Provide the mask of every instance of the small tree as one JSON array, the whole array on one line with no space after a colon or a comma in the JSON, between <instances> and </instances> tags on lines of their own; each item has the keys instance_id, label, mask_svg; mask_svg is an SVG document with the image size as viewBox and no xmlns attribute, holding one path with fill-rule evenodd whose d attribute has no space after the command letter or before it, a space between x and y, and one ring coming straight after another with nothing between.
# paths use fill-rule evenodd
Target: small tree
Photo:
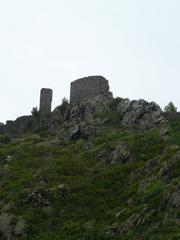
<instances>
[{"instance_id":1,"label":"small tree","mask_svg":"<svg viewBox=\"0 0 180 240\"><path fill-rule=\"evenodd\" d=\"M115 97L117 98L113 98L113 99L109 101L109 106L111 111L115 111L116 113L117 109L117 108L120 103L123 99L119 97Z\"/></svg>"},{"instance_id":2,"label":"small tree","mask_svg":"<svg viewBox=\"0 0 180 240\"><path fill-rule=\"evenodd\" d=\"M167 112L177 112L177 106L176 108L173 102L169 102L167 106L165 106L164 111Z\"/></svg>"},{"instance_id":3,"label":"small tree","mask_svg":"<svg viewBox=\"0 0 180 240\"><path fill-rule=\"evenodd\" d=\"M62 103L58 108L62 114L66 114L65 113L69 105L68 99L64 97L62 100Z\"/></svg>"},{"instance_id":4,"label":"small tree","mask_svg":"<svg viewBox=\"0 0 180 240\"><path fill-rule=\"evenodd\" d=\"M39 112L37 107L33 107L32 111L31 112L32 116L36 118L40 117L39 116Z\"/></svg>"}]
</instances>

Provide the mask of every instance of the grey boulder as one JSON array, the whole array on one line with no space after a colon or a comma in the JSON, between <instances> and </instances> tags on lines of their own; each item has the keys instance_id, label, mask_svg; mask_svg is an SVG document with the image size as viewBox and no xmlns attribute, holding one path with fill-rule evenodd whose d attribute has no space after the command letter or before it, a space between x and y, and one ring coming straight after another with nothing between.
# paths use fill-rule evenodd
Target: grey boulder
<instances>
[{"instance_id":1,"label":"grey boulder","mask_svg":"<svg viewBox=\"0 0 180 240\"><path fill-rule=\"evenodd\" d=\"M163 111L161 109L159 105L158 105L154 102L148 102L144 100L134 100L132 101L128 99L124 99L119 103L117 111L121 114L122 122L122 124L126 126L135 125L139 125L144 127L151 126L159 126L166 123L166 120L163 115Z\"/></svg>"}]
</instances>

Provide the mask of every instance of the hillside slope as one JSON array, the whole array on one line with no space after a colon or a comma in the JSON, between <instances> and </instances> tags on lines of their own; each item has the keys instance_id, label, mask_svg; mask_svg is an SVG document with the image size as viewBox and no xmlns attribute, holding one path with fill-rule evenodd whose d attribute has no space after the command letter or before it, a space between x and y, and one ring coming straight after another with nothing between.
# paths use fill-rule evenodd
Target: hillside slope
<instances>
[{"instance_id":1,"label":"hillside slope","mask_svg":"<svg viewBox=\"0 0 180 240\"><path fill-rule=\"evenodd\" d=\"M41 240L72 239L92 240L96 239L147 240L173 240L180 239L180 117L169 117L169 125L170 131L168 136L164 137L161 128L129 128L121 125L119 113L107 113L97 116L97 121L91 123L84 121L82 125L86 130L86 134L75 134L74 138L61 140L63 132L41 131L34 133L26 133L15 138L6 136L0 136L0 239ZM74 131L74 125L70 131Z\"/></svg>"}]
</instances>

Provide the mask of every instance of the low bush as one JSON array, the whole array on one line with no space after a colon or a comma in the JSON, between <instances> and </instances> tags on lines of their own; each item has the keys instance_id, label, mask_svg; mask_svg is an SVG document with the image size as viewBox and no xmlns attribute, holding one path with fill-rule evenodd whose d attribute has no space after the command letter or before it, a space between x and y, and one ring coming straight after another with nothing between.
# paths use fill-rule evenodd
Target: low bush
<instances>
[{"instance_id":1,"label":"low bush","mask_svg":"<svg viewBox=\"0 0 180 240\"><path fill-rule=\"evenodd\" d=\"M0 137L0 144L9 144L11 142L11 138L7 135L3 135L1 136Z\"/></svg>"}]
</instances>

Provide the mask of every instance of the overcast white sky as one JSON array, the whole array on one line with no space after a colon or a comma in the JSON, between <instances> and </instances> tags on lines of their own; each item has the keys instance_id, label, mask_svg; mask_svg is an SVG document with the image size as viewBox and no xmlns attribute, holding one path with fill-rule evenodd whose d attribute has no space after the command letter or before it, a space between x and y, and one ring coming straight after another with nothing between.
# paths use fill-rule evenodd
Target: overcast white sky
<instances>
[{"instance_id":1,"label":"overcast white sky","mask_svg":"<svg viewBox=\"0 0 180 240\"><path fill-rule=\"evenodd\" d=\"M138 99L143 98L149 101L155 101L163 107L171 100L179 107L180 101L180 0L174 0L0 0L0 82L1 86L0 97L0 122L23 115L28 115L33 107L39 105L39 92L42 87L51 87L54 91L53 107L59 105L64 96L69 97L70 82L84 76L95 75L102 75L108 79L114 96L127 97L131 99Z\"/></svg>"}]
</instances>

